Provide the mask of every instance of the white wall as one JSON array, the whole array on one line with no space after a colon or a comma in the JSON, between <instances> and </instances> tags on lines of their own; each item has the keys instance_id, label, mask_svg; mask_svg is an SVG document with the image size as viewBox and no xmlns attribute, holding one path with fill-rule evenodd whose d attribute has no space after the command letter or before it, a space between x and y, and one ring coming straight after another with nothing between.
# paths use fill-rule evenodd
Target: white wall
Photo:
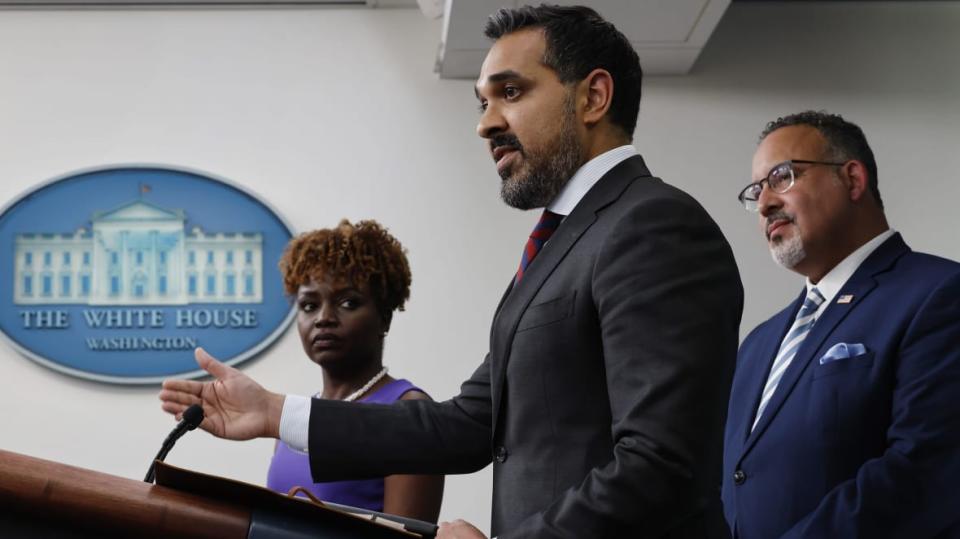
<instances>
[{"instance_id":1,"label":"white wall","mask_svg":"<svg viewBox=\"0 0 960 539\"><path fill-rule=\"evenodd\" d=\"M646 83L636 141L652 169L699 199L720 225L733 245L747 294L741 332L742 336L783 306L800 291L800 278L772 263L754 216L742 211L735 199L739 189L750 181L750 163L758 135L766 122L784 114L813 108L839 113L863 128L878 160L880 190L891 226L900 231L913 249L960 260L956 201L960 199L960 93L960 37L955 30L960 22L960 4L953 2L768 2L731 5L689 76L651 79Z\"/></svg>"},{"instance_id":2,"label":"white wall","mask_svg":"<svg viewBox=\"0 0 960 539\"><path fill-rule=\"evenodd\" d=\"M151 162L191 167L229 178L261 194L299 230L333 225L341 218L378 218L409 248L414 280L409 311L396 316L385 357L394 374L412 378L437 398L451 397L485 353L489 319L536 215L509 210L498 201L498 178L474 127L477 119L471 81L440 81L431 72L441 24L422 18L416 10L172 10L0 11L0 206L39 182L75 169L112 163ZM881 187L891 222L914 248L960 259L955 210L960 191L955 173L960 167L960 35L960 5L945 2L733 4L689 77L648 79L635 142L656 174L694 194L716 218L733 245L748 292L742 333L786 303L799 289L801 280L770 262L753 217L739 208L734 196L748 180L755 137L768 119L805 108L827 108L863 125L878 157ZM159 409L155 388L124 388L68 379L0 347L0 448L139 479L172 423ZM175 464L258 483L263 482L272 442L230 443L194 432L180 441L168 460ZM305 394L318 390L319 372L304 358L293 330L244 370L273 390ZM487 472L449 479L442 518L464 517L488 528L490 480Z\"/></svg>"}]
</instances>

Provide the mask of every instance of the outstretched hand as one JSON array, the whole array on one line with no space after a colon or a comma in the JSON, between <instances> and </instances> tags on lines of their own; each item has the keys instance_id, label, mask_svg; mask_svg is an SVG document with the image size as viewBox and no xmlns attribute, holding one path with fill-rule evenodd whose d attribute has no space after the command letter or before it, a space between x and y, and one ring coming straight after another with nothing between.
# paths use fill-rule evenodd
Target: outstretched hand
<instances>
[{"instance_id":1,"label":"outstretched hand","mask_svg":"<svg viewBox=\"0 0 960 539\"><path fill-rule=\"evenodd\" d=\"M190 405L199 404L204 408L204 419L200 427L218 437L234 440L244 440L261 437L279 438L279 423L285 396L266 390L251 378L239 371L218 361L201 348L196 348L195 357L200 367L214 377L212 381L203 382L192 380L164 380L159 396L163 410L176 416L178 420Z\"/></svg>"}]
</instances>

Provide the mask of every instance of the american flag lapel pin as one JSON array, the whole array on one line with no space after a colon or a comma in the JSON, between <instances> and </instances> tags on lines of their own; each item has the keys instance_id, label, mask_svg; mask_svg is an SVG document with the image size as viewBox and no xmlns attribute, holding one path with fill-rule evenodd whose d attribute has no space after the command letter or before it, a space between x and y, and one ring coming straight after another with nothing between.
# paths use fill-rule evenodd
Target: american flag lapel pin
<instances>
[{"instance_id":1,"label":"american flag lapel pin","mask_svg":"<svg viewBox=\"0 0 960 539\"><path fill-rule=\"evenodd\" d=\"M839 304L848 304L852 302L855 296L851 295L841 295L837 300L838 305Z\"/></svg>"}]
</instances>

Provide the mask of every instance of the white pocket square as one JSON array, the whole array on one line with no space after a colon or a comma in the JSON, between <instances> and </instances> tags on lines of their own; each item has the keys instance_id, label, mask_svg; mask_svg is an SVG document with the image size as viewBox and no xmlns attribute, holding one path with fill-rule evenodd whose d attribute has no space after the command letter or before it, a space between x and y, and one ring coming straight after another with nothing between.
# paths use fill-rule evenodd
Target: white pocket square
<instances>
[{"instance_id":1,"label":"white pocket square","mask_svg":"<svg viewBox=\"0 0 960 539\"><path fill-rule=\"evenodd\" d=\"M863 344L857 343L836 343L818 360L821 365L832 362L862 355L866 353L866 348Z\"/></svg>"}]
</instances>

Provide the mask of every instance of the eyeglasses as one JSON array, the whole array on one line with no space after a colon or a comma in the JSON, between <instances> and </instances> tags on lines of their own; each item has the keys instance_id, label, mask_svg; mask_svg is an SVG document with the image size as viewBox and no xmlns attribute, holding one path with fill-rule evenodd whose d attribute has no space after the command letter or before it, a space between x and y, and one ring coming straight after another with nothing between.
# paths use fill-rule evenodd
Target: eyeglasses
<instances>
[{"instance_id":1,"label":"eyeglasses","mask_svg":"<svg viewBox=\"0 0 960 539\"><path fill-rule=\"evenodd\" d=\"M764 179L747 185L738 195L738 199L745 209L752 212L758 211L758 200L763 188L763 183L766 182L770 190L777 193L785 193L793 186L798 176L802 175L802 172L797 172L794 165L799 164L833 166L842 166L846 163L803 160L788 160L774 166Z\"/></svg>"}]
</instances>

